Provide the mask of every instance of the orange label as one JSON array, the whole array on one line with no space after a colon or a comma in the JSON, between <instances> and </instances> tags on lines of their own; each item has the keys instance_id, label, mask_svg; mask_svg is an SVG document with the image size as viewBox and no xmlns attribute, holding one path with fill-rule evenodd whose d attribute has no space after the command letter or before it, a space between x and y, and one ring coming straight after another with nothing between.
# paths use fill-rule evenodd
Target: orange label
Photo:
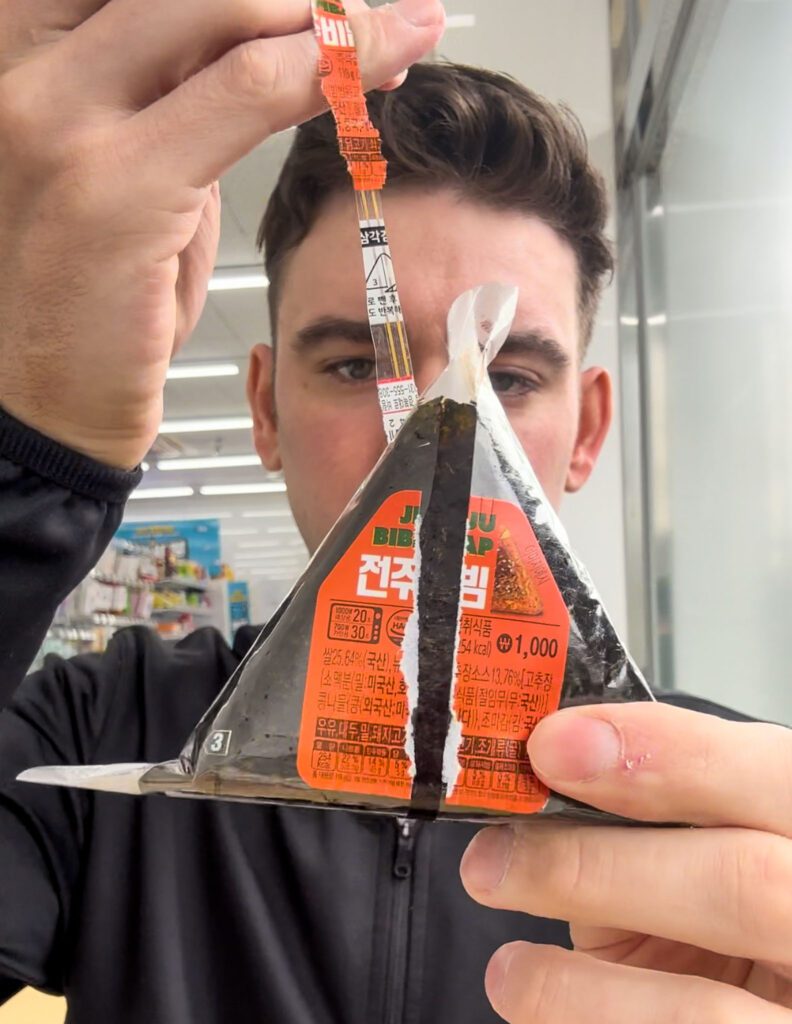
<instances>
[{"instance_id":1,"label":"orange label","mask_svg":"<svg viewBox=\"0 0 792 1024\"><path fill-rule=\"evenodd\" d=\"M531 771L525 744L536 722L559 705L567 654L569 623L566 607L525 514L513 503L473 497L471 501L461 592L462 607L452 708L462 727L458 776L445 805L527 814L544 807L548 793ZM386 796L409 801L412 787L411 766L405 748L409 698L400 667L405 625L413 610L415 577L415 530L421 503L420 491L403 491L388 497L321 586L316 604L298 750L298 770L303 780L313 788Z\"/></svg>"},{"instance_id":2,"label":"orange label","mask_svg":"<svg viewBox=\"0 0 792 1024\"><path fill-rule=\"evenodd\" d=\"M344 5L340 0L313 0L314 27L321 54L319 72L322 79L322 89L334 115L337 125L340 150L345 159L356 190L381 190L385 184L387 165L382 156L380 135L372 123L368 113L352 31L346 16Z\"/></svg>"}]
</instances>

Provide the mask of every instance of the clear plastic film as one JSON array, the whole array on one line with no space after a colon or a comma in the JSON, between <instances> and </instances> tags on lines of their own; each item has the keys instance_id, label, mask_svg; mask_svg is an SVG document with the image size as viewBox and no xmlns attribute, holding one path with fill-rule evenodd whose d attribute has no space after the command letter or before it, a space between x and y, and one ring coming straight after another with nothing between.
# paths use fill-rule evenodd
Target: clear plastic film
<instances>
[{"instance_id":1,"label":"clear plastic film","mask_svg":"<svg viewBox=\"0 0 792 1024\"><path fill-rule=\"evenodd\" d=\"M508 335L516 303L516 288L487 284L459 297L448 317L449 364L425 395L311 560L309 566L194 731L177 760L149 767L131 766L127 778L131 791L337 807L405 815L487 821L513 816L558 814L605 821L611 817L547 791L533 773L527 755L527 739L540 718L570 704L652 700L651 693L614 629L586 571L576 559L491 386L486 368ZM21 777L31 781L122 788L120 766L95 769L93 780L84 767L34 769Z\"/></svg>"}]
</instances>

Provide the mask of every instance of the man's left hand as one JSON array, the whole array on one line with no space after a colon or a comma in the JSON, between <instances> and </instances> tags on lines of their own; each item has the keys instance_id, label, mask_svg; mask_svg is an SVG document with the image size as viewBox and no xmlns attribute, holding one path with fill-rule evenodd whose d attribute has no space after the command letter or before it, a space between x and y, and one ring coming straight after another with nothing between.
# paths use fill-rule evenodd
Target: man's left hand
<instances>
[{"instance_id":1,"label":"man's left hand","mask_svg":"<svg viewBox=\"0 0 792 1024\"><path fill-rule=\"evenodd\" d=\"M595 705L563 710L541 721L532 735L528 752L537 775L553 790L615 814L650 823L686 823L700 828L610 827L536 821L482 830L469 846L462 863L462 880L469 894L482 904L571 922L574 951L515 942L501 948L490 961L485 982L492 1006L510 1024L704 1024L792 1024L792 731L774 725L732 722L660 704Z\"/></svg>"}]
</instances>

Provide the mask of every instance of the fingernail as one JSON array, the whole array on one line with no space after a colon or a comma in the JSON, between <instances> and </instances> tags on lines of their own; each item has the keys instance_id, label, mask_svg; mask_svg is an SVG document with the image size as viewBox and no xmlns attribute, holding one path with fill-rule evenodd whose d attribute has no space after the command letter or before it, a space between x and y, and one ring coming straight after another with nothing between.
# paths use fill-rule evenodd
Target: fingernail
<instances>
[{"instance_id":1,"label":"fingernail","mask_svg":"<svg viewBox=\"0 0 792 1024\"><path fill-rule=\"evenodd\" d=\"M518 944L510 943L497 950L490 960L485 973L485 988L487 996L496 1012L507 1011L505 994L507 978L510 964Z\"/></svg>"},{"instance_id":2,"label":"fingernail","mask_svg":"<svg viewBox=\"0 0 792 1024\"><path fill-rule=\"evenodd\" d=\"M472 889L482 891L491 891L497 889L502 883L508 870L513 850L515 835L511 826L488 827L478 833L468 847L463 857L460 870L466 884Z\"/></svg>"},{"instance_id":3,"label":"fingernail","mask_svg":"<svg viewBox=\"0 0 792 1024\"><path fill-rule=\"evenodd\" d=\"M435 0L400 0L394 5L394 9L403 18L411 24L417 27L429 27L437 24L443 19L443 10Z\"/></svg>"},{"instance_id":4,"label":"fingernail","mask_svg":"<svg viewBox=\"0 0 792 1024\"><path fill-rule=\"evenodd\" d=\"M560 783L587 782L594 781L619 762L622 751L622 736L610 722L572 712L561 711L544 719L538 724L529 741L528 753L532 766L539 775L548 782L556 781Z\"/></svg>"}]
</instances>

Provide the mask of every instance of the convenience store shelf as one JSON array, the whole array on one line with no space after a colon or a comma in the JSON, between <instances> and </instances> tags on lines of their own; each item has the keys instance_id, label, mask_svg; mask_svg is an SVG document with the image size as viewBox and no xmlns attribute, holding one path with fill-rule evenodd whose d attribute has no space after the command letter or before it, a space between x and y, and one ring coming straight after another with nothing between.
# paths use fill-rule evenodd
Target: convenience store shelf
<instances>
[{"instance_id":1,"label":"convenience store shelf","mask_svg":"<svg viewBox=\"0 0 792 1024\"><path fill-rule=\"evenodd\" d=\"M186 591L206 593L207 587L205 583L197 580L191 582L188 578L180 577L174 577L156 580L155 587L158 590Z\"/></svg>"},{"instance_id":2,"label":"convenience store shelf","mask_svg":"<svg viewBox=\"0 0 792 1024\"><path fill-rule=\"evenodd\" d=\"M165 620L178 618L182 615L188 614L197 617L202 617L213 616L211 609L200 607L193 607L185 605L166 609L153 609L151 615L153 619Z\"/></svg>"},{"instance_id":3,"label":"convenience store shelf","mask_svg":"<svg viewBox=\"0 0 792 1024\"><path fill-rule=\"evenodd\" d=\"M132 580L128 579L114 577L100 572L92 571L88 578L92 579L110 586L123 587L135 590L147 590L151 589L151 581L136 579Z\"/></svg>"},{"instance_id":4,"label":"convenience store shelf","mask_svg":"<svg viewBox=\"0 0 792 1024\"><path fill-rule=\"evenodd\" d=\"M90 615L73 617L67 622L54 621L50 629L66 630L74 628L81 629L87 629L91 627L111 627L122 628L149 624L149 620L145 618L120 615L109 613L97 612Z\"/></svg>"}]
</instances>

